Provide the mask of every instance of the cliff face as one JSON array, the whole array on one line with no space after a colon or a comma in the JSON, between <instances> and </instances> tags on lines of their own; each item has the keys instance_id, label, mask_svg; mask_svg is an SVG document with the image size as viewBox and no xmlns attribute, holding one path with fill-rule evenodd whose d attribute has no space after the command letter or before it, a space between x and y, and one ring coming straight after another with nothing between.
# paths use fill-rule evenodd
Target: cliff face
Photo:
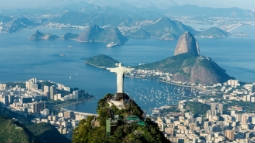
<instances>
[{"instance_id":1,"label":"cliff face","mask_svg":"<svg viewBox=\"0 0 255 143\"><path fill-rule=\"evenodd\" d=\"M221 83L226 81L231 78L226 74L225 70L218 66L215 62L208 58L202 57L200 57L196 62L192 68L191 67L190 77L190 81L194 83L201 83L208 84Z\"/></svg>"},{"instance_id":2,"label":"cliff face","mask_svg":"<svg viewBox=\"0 0 255 143\"><path fill-rule=\"evenodd\" d=\"M184 81L188 81L194 83L210 84L226 82L229 78L230 80L230 76L226 74L225 70L218 66L214 61L207 57L201 56L200 57L200 52L197 41L196 40L191 33L187 32L186 32L181 36L180 37L178 43L175 50L174 55L178 57L179 64L183 65L180 68L177 73L173 73L174 75L174 79L177 80ZM187 63L188 60L190 63L189 67L183 63ZM180 55L184 54L187 56L182 56ZM192 59L194 60L189 60Z\"/></svg>"},{"instance_id":3,"label":"cliff face","mask_svg":"<svg viewBox=\"0 0 255 143\"><path fill-rule=\"evenodd\" d=\"M197 42L195 38L188 31L181 36L180 37L174 53L174 56L167 58L157 62L142 65L135 67L139 69L157 70L168 73L172 73L172 80L186 82L199 83L209 85L216 83L221 83L226 81L231 78L225 71L212 60L210 58L202 56L199 55L199 50Z\"/></svg>"},{"instance_id":4,"label":"cliff face","mask_svg":"<svg viewBox=\"0 0 255 143\"><path fill-rule=\"evenodd\" d=\"M190 54L196 56L198 56L200 53L197 41L196 40L191 33L187 32L186 32L182 35L181 35L179 39L175 50L174 55L185 54L185 53Z\"/></svg>"}]
</instances>

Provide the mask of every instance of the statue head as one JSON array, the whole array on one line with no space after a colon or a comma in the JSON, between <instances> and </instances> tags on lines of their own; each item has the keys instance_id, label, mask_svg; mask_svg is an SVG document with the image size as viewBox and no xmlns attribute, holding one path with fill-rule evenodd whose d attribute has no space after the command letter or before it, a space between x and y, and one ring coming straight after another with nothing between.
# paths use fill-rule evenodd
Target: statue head
<instances>
[{"instance_id":1,"label":"statue head","mask_svg":"<svg viewBox=\"0 0 255 143\"><path fill-rule=\"evenodd\" d=\"M122 67L122 65L123 64L119 63L114 64L118 67Z\"/></svg>"}]
</instances>

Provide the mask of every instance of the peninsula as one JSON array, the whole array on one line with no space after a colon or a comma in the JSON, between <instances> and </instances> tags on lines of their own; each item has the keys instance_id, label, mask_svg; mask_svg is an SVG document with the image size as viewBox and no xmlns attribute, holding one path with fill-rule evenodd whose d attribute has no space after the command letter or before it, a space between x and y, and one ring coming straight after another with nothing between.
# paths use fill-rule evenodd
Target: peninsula
<instances>
[{"instance_id":1,"label":"peninsula","mask_svg":"<svg viewBox=\"0 0 255 143\"><path fill-rule=\"evenodd\" d=\"M136 69L129 75L140 78L147 77L157 77L161 79L175 83L184 83L189 85L196 84L211 85L217 83L222 83L233 78L228 75L224 69L223 69L216 63L210 58L205 56L201 56L200 53L199 45L194 36L190 32L185 32L179 39L176 47L174 52L174 56L169 57L160 61L155 62L136 66L132 67ZM116 64L117 60L105 55L99 55L88 59L86 63L100 68L107 68L107 66L111 66Z\"/></svg>"}]
</instances>

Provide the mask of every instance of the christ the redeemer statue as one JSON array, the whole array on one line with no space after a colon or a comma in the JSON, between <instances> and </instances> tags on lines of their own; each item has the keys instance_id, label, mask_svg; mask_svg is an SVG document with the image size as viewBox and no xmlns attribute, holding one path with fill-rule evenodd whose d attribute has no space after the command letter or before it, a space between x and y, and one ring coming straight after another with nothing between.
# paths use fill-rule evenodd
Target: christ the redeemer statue
<instances>
[{"instance_id":1,"label":"christ the redeemer statue","mask_svg":"<svg viewBox=\"0 0 255 143\"><path fill-rule=\"evenodd\" d=\"M117 67L113 68L107 68L107 71L108 69L111 73L112 72L116 73L117 77L117 93L124 93L123 89L124 83L124 74L129 73L134 69L131 68L123 67L120 62Z\"/></svg>"}]
</instances>

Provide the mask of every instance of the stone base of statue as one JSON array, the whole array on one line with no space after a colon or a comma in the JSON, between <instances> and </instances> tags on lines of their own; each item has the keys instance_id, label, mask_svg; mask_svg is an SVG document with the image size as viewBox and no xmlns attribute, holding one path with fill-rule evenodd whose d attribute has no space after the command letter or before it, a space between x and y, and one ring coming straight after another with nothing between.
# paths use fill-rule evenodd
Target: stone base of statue
<instances>
[{"instance_id":1,"label":"stone base of statue","mask_svg":"<svg viewBox=\"0 0 255 143\"><path fill-rule=\"evenodd\" d=\"M125 109L126 102L127 104L129 99L130 99L128 95L125 93L116 93L114 97L113 95L113 98L108 101L108 103L111 107L112 105L116 106L118 109L122 110L120 109Z\"/></svg>"}]
</instances>

